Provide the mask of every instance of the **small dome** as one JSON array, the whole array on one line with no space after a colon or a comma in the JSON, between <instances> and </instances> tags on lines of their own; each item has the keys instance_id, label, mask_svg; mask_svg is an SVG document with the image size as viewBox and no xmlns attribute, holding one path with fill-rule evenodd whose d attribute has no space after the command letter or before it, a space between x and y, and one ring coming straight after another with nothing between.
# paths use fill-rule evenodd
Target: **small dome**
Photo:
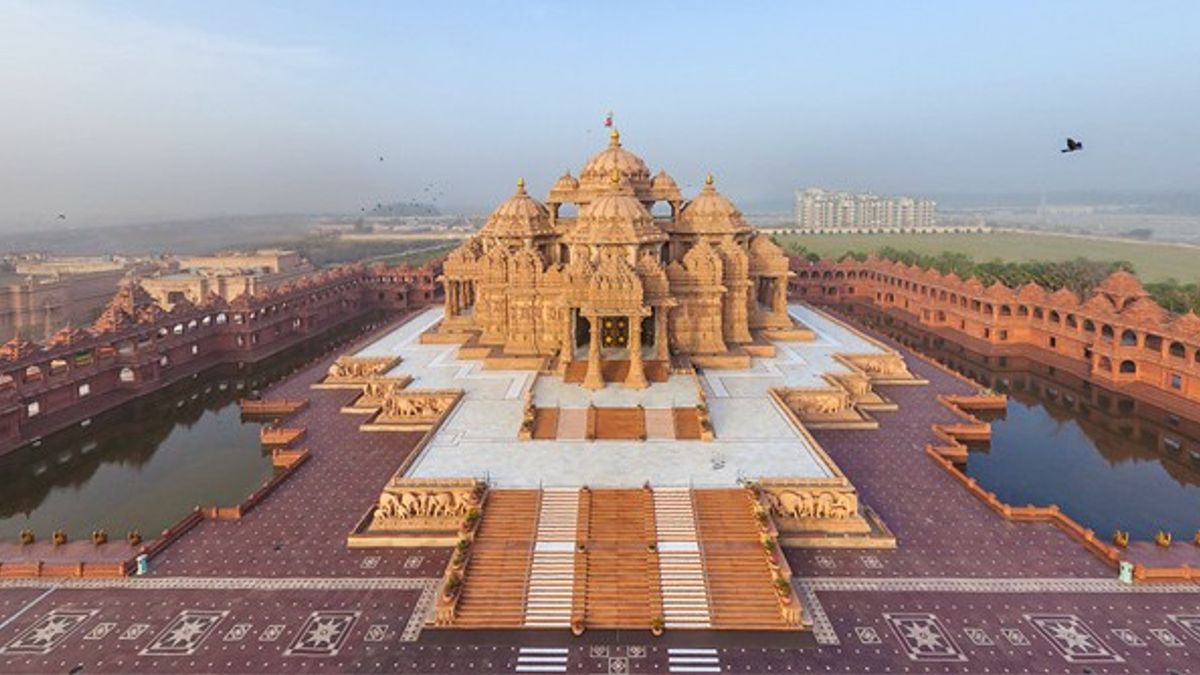
<instances>
[{"instance_id":1,"label":"small dome","mask_svg":"<svg viewBox=\"0 0 1200 675\"><path fill-rule=\"evenodd\" d=\"M641 158L621 146L619 133L614 129L611 134L609 146L588 160L580 172L580 184L591 186L602 186L606 185L612 172L616 171L624 178L632 183L647 183L651 177L649 168Z\"/></svg>"},{"instance_id":2,"label":"small dome","mask_svg":"<svg viewBox=\"0 0 1200 675\"><path fill-rule=\"evenodd\" d=\"M751 230L750 226L745 221L742 214L731 201L715 190L713 177L709 174L704 187L696 198L684 204L679 215L678 231L700 234L730 234Z\"/></svg>"},{"instance_id":3,"label":"small dome","mask_svg":"<svg viewBox=\"0 0 1200 675\"><path fill-rule=\"evenodd\" d=\"M678 186L675 180L668 174L663 169L651 179L651 188L658 190L678 190Z\"/></svg>"},{"instance_id":4,"label":"small dome","mask_svg":"<svg viewBox=\"0 0 1200 675\"><path fill-rule=\"evenodd\" d=\"M516 193L493 211L480 231L481 235L500 238L527 238L537 236L555 234L549 220L549 212L543 204L526 193L524 179L519 179Z\"/></svg>"},{"instance_id":5,"label":"small dome","mask_svg":"<svg viewBox=\"0 0 1200 675\"><path fill-rule=\"evenodd\" d=\"M569 170L568 170L557 180L551 189L552 192L561 191L569 191L577 189L579 186L579 181L572 176Z\"/></svg>"}]
</instances>

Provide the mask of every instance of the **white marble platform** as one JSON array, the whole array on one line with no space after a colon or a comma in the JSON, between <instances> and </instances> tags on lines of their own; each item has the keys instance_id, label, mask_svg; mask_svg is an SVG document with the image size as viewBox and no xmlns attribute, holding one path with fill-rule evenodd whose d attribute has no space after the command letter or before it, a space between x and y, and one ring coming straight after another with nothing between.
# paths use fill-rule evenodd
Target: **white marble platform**
<instances>
[{"instance_id":1,"label":"white marble platform","mask_svg":"<svg viewBox=\"0 0 1200 675\"><path fill-rule=\"evenodd\" d=\"M635 487L648 480L658 486L730 487L742 479L769 476L823 477L830 473L803 435L796 431L766 395L771 386L821 386L820 372L846 370L831 357L835 352L875 352L879 348L806 306L794 305L790 313L819 335L814 342L777 342L777 357L754 359L751 368L742 371L710 370L701 375L717 440L711 442L671 440L625 441L518 441L524 393L534 386L540 405L555 401L564 407L586 407L589 397L583 388L526 371L484 371L480 362L455 360L456 345L422 345L418 336L442 318L442 308L432 308L357 353L364 356L399 355L404 360L388 374L413 376L412 388L460 388L465 396L407 472L416 477L477 477L489 479L495 487ZM697 403L694 383L688 377L675 377L635 393L615 383L591 395L593 400L624 406L635 398L646 407L681 407Z\"/></svg>"}]
</instances>

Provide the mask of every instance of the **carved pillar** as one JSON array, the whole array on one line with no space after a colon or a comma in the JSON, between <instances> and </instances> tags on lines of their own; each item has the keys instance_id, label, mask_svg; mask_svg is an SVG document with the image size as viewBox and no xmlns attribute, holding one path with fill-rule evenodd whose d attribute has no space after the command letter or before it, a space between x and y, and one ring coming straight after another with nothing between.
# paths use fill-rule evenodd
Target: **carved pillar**
<instances>
[{"instance_id":1,"label":"carved pillar","mask_svg":"<svg viewBox=\"0 0 1200 675\"><path fill-rule=\"evenodd\" d=\"M446 306L447 314L452 317L457 316L459 312L458 303L458 282L453 280L447 280L446 287Z\"/></svg>"},{"instance_id":2,"label":"carved pillar","mask_svg":"<svg viewBox=\"0 0 1200 675\"><path fill-rule=\"evenodd\" d=\"M589 317L589 345L587 369L583 384L585 388L596 390L604 388L604 382L601 369L598 316L593 315Z\"/></svg>"},{"instance_id":3,"label":"carved pillar","mask_svg":"<svg viewBox=\"0 0 1200 675\"><path fill-rule=\"evenodd\" d=\"M630 357L629 371L624 385L629 388L642 389L648 386L644 371L641 349L641 325L640 316L635 315L630 317L629 351Z\"/></svg>"},{"instance_id":4,"label":"carved pillar","mask_svg":"<svg viewBox=\"0 0 1200 675\"><path fill-rule=\"evenodd\" d=\"M655 320L656 324L654 337L655 341L655 359L661 361L669 361L670 357L669 353L668 328L667 314L669 310L666 306L660 306L655 309Z\"/></svg>"},{"instance_id":5,"label":"carved pillar","mask_svg":"<svg viewBox=\"0 0 1200 675\"><path fill-rule=\"evenodd\" d=\"M560 375L565 373L568 365L574 358L574 334L572 322L572 316L573 310L569 308L563 310L564 319L562 328L558 370Z\"/></svg>"},{"instance_id":6,"label":"carved pillar","mask_svg":"<svg viewBox=\"0 0 1200 675\"><path fill-rule=\"evenodd\" d=\"M787 310L787 277L785 275L776 278L776 283L774 303L774 312L782 314L786 314Z\"/></svg>"}]
</instances>

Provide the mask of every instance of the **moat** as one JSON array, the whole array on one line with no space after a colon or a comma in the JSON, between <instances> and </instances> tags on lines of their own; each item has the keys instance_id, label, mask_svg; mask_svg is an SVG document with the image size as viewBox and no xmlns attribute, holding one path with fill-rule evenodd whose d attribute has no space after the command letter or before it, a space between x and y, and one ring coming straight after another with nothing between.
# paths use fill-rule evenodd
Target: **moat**
<instances>
[{"instance_id":1,"label":"moat","mask_svg":"<svg viewBox=\"0 0 1200 675\"><path fill-rule=\"evenodd\" d=\"M1176 541L1190 542L1200 528L1200 420L1186 419L1028 359L987 358L934 336L893 325L871 325L958 372L1009 396L1006 413L993 420L990 446L972 448L964 471L1003 501L1016 506L1057 504L1065 513L1106 540L1117 529L1128 531L1134 540L1151 540L1160 529L1171 532Z\"/></svg>"},{"instance_id":2,"label":"moat","mask_svg":"<svg viewBox=\"0 0 1200 675\"><path fill-rule=\"evenodd\" d=\"M180 519L197 505L230 505L238 503L274 474L270 456L259 444L260 421L242 420L237 400L252 397L319 356L340 347L382 318L374 315L320 335L254 365L221 365L92 419L88 426L65 431L0 457L0 482L8 488L0 493L0 539L14 541L24 528L44 539L61 527L71 539L85 538L97 527L120 539L131 529L151 538Z\"/></svg>"}]
</instances>

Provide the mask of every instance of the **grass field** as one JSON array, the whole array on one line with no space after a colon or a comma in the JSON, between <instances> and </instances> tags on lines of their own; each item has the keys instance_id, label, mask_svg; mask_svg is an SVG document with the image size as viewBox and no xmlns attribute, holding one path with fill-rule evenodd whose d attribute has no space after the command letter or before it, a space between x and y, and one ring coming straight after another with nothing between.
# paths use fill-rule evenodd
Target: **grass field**
<instances>
[{"instance_id":1,"label":"grass field","mask_svg":"<svg viewBox=\"0 0 1200 675\"><path fill-rule=\"evenodd\" d=\"M945 251L970 255L978 262L1000 259L1008 261L1063 260L1081 257L1104 261L1126 260L1133 264L1140 278L1146 282L1163 281L1172 277L1184 283L1200 281L1200 247L1174 244L1117 240L1071 235L1058 235L1004 232L982 233L844 235L776 235L776 239L785 246L794 242L817 254L837 258L849 251L871 252L886 247L926 254L935 254Z\"/></svg>"}]
</instances>

